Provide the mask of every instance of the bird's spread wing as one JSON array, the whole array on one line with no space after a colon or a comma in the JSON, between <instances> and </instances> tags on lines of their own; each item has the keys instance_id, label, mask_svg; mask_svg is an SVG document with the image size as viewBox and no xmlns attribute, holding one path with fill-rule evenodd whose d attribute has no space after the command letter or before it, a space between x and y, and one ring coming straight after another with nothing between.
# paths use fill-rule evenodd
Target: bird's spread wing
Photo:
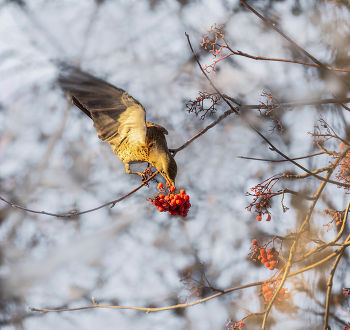
<instances>
[{"instance_id":1,"label":"bird's spread wing","mask_svg":"<svg viewBox=\"0 0 350 330\"><path fill-rule=\"evenodd\" d=\"M109 141L117 139L121 141L126 138L128 138L129 143L144 144L146 135L146 114L142 105L123 90L91 75L76 69L71 68L62 72L59 77L59 82L63 90L71 94L74 104L92 119L99 138L103 141Z\"/></svg>"}]
</instances>

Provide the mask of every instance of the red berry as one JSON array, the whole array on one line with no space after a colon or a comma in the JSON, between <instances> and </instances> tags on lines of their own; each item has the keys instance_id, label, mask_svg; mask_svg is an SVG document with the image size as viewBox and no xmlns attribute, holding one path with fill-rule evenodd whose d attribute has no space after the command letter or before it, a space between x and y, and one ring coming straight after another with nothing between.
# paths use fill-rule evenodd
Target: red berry
<instances>
[{"instance_id":1,"label":"red berry","mask_svg":"<svg viewBox=\"0 0 350 330\"><path fill-rule=\"evenodd\" d=\"M271 254L272 250L272 248L271 250L270 248L266 250L267 254Z\"/></svg>"},{"instance_id":2,"label":"red berry","mask_svg":"<svg viewBox=\"0 0 350 330\"><path fill-rule=\"evenodd\" d=\"M239 321L239 327L243 328L244 326L245 328L245 324L242 320L240 323Z\"/></svg>"},{"instance_id":3,"label":"red berry","mask_svg":"<svg viewBox=\"0 0 350 330\"><path fill-rule=\"evenodd\" d=\"M163 187L163 183L159 183L157 187L158 189L162 189Z\"/></svg>"},{"instance_id":4,"label":"red berry","mask_svg":"<svg viewBox=\"0 0 350 330\"><path fill-rule=\"evenodd\" d=\"M264 263L265 267L269 268L270 267L270 263L268 262L266 262Z\"/></svg>"},{"instance_id":5,"label":"red berry","mask_svg":"<svg viewBox=\"0 0 350 330\"><path fill-rule=\"evenodd\" d=\"M262 218L259 214L256 218L257 221L261 221L262 219Z\"/></svg>"},{"instance_id":6,"label":"red berry","mask_svg":"<svg viewBox=\"0 0 350 330\"><path fill-rule=\"evenodd\" d=\"M270 221L271 219L271 215L269 213L268 216L266 220L266 221Z\"/></svg>"},{"instance_id":7,"label":"red berry","mask_svg":"<svg viewBox=\"0 0 350 330\"><path fill-rule=\"evenodd\" d=\"M180 192L180 195L185 195L185 190L182 189Z\"/></svg>"},{"instance_id":8,"label":"red berry","mask_svg":"<svg viewBox=\"0 0 350 330\"><path fill-rule=\"evenodd\" d=\"M262 258L261 261L264 265L267 261L268 262L269 261L265 258Z\"/></svg>"},{"instance_id":9,"label":"red berry","mask_svg":"<svg viewBox=\"0 0 350 330\"><path fill-rule=\"evenodd\" d=\"M164 211L163 207L159 206L157 207L158 211L163 212Z\"/></svg>"},{"instance_id":10,"label":"red berry","mask_svg":"<svg viewBox=\"0 0 350 330\"><path fill-rule=\"evenodd\" d=\"M258 243L259 242L255 239L252 240L252 245L257 245Z\"/></svg>"},{"instance_id":11,"label":"red berry","mask_svg":"<svg viewBox=\"0 0 350 330\"><path fill-rule=\"evenodd\" d=\"M171 186L170 189L171 192L175 192L176 188L173 186Z\"/></svg>"},{"instance_id":12,"label":"red berry","mask_svg":"<svg viewBox=\"0 0 350 330\"><path fill-rule=\"evenodd\" d=\"M274 267L274 269L277 265L277 261L274 260L270 262L270 265Z\"/></svg>"}]
</instances>

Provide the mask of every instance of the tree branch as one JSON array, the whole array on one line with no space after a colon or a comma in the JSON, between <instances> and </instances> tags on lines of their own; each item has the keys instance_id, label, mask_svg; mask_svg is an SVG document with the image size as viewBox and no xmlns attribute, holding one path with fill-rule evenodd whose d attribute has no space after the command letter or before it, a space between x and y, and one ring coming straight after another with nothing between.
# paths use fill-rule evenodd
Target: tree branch
<instances>
[{"instance_id":1,"label":"tree branch","mask_svg":"<svg viewBox=\"0 0 350 330\"><path fill-rule=\"evenodd\" d=\"M111 205L110 209L111 208L115 206L115 204L121 201L134 193L140 189L144 186L157 175L159 174L159 171L157 171L149 178L136 188L122 197L113 201L104 204L95 208L80 212L71 211L73 212L66 214L59 214L51 213L43 211L37 211L25 208L21 206L13 204L0 196L0 200L1 200L15 208L21 209L27 212L52 216L60 218L69 218L92 212L102 208L106 206Z\"/></svg>"}]
</instances>

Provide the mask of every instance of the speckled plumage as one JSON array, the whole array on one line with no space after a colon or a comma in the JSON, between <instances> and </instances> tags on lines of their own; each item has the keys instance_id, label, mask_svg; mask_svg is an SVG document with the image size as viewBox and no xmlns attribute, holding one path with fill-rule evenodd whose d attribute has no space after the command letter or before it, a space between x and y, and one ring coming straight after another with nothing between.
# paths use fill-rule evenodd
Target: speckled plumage
<instances>
[{"instance_id":1,"label":"speckled plumage","mask_svg":"<svg viewBox=\"0 0 350 330\"><path fill-rule=\"evenodd\" d=\"M125 172L129 174L137 174L143 177L143 173L130 171L130 164L142 162L147 162L153 165L162 175L167 181L169 185L174 185L177 172L177 165L167 146L166 138L165 137L168 133L166 129L158 125L146 121L146 112L142 105L123 90L93 76L76 69L70 68L60 75L59 82L63 90L70 93L74 104L93 120L95 128L100 139L109 143L113 151L125 165Z\"/></svg>"}]
</instances>

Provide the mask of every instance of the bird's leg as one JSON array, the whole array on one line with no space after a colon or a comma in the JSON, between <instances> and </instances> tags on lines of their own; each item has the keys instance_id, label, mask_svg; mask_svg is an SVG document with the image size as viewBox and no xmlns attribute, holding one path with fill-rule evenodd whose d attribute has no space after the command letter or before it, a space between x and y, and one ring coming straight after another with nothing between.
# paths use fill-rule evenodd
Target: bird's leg
<instances>
[{"instance_id":1,"label":"bird's leg","mask_svg":"<svg viewBox=\"0 0 350 330\"><path fill-rule=\"evenodd\" d=\"M128 174L136 174L141 176L142 177L142 181L145 181L147 179L147 175L146 177L145 173L141 172L132 172L130 169L130 164L126 163L125 166L125 172Z\"/></svg>"}]
</instances>

